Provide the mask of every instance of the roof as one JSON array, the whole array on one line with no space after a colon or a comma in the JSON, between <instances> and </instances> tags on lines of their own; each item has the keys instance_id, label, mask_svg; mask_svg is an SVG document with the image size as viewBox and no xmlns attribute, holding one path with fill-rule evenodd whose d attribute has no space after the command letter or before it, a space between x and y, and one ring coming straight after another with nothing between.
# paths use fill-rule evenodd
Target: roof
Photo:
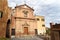
<instances>
[{"instance_id":1,"label":"roof","mask_svg":"<svg viewBox=\"0 0 60 40\"><path fill-rule=\"evenodd\" d=\"M37 18L46 18L43 16L37 16L39 15L35 16Z\"/></svg>"},{"instance_id":2,"label":"roof","mask_svg":"<svg viewBox=\"0 0 60 40\"><path fill-rule=\"evenodd\" d=\"M35 10L26 4L24 4L22 5L16 6L15 8L21 7L22 6L26 6L32 10L34 11Z\"/></svg>"}]
</instances>

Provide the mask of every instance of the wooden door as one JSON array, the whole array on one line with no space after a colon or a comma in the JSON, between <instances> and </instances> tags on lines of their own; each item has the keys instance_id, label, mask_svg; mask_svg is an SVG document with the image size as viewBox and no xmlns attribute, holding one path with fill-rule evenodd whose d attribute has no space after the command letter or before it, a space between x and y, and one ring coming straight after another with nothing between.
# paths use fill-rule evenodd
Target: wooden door
<instances>
[{"instance_id":1,"label":"wooden door","mask_svg":"<svg viewBox=\"0 0 60 40\"><path fill-rule=\"evenodd\" d=\"M15 35L15 29L12 29L11 34L11 35Z\"/></svg>"},{"instance_id":2,"label":"wooden door","mask_svg":"<svg viewBox=\"0 0 60 40\"><path fill-rule=\"evenodd\" d=\"M24 34L27 35L28 33L28 27L24 27Z\"/></svg>"}]
</instances>

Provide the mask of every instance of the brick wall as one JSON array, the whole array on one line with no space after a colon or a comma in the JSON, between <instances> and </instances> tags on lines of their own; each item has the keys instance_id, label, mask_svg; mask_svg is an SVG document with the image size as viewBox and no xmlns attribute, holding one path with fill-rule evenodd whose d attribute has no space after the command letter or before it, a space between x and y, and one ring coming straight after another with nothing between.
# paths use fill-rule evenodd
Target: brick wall
<instances>
[{"instance_id":1,"label":"brick wall","mask_svg":"<svg viewBox=\"0 0 60 40\"><path fill-rule=\"evenodd\" d=\"M6 33L6 26L8 15L8 9L7 0L0 0L0 11L4 12L3 13L2 18L0 18L0 37L5 37Z\"/></svg>"}]
</instances>

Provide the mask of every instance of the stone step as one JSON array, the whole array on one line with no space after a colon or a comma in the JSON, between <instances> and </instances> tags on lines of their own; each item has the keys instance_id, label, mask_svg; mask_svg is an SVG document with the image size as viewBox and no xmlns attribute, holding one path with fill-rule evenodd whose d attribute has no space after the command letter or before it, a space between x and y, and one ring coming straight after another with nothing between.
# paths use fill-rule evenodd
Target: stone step
<instances>
[{"instance_id":1,"label":"stone step","mask_svg":"<svg viewBox=\"0 0 60 40\"><path fill-rule=\"evenodd\" d=\"M19 38L11 38L11 40L44 40L36 36L23 36Z\"/></svg>"}]
</instances>

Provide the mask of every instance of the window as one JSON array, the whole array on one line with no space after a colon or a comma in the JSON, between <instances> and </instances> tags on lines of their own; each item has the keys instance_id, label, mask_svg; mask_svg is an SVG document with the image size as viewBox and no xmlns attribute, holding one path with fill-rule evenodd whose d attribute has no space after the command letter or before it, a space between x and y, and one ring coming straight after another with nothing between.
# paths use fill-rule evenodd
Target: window
<instances>
[{"instance_id":1,"label":"window","mask_svg":"<svg viewBox=\"0 0 60 40\"><path fill-rule=\"evenodd\" d=\"M44 21L46 20L42 19L40 20Z\"/></svg>"},{"instance_id":2,"label":"window","mask_svg":"<svg viewBox=\"0 0 60 40\"><path fill-rule=\"evenodd\" d=\"M0 11L0 18L2 18L3 13L4 12Z\"/></svg>"},{"instance_id":3,"label":"window","mask_svg":"<svg viewBox=\"0 0 60 40\"><path fill-rule=\"evenodd\" d=\"M23 13L24 13L24 17L27 17L27 13L29 12L24 10Z\"/></svg>"},{"instance_id":4,"label":"window","mask_svg":"<svg viewBox=\"0 0 60 40\"><path fill-rule=\"evenodd\" d=\"M45 27L44 23L42 26Z\"/></svg>"},{"instance_id":5,"label":"window","mask_svg":"<svg viewBox=\"0 0 60 40\"><path fill-rule=\"evenodd\" d=\"M39 21L39 18L37 18L37 21Z\"/></svg>"}]
</instances>

